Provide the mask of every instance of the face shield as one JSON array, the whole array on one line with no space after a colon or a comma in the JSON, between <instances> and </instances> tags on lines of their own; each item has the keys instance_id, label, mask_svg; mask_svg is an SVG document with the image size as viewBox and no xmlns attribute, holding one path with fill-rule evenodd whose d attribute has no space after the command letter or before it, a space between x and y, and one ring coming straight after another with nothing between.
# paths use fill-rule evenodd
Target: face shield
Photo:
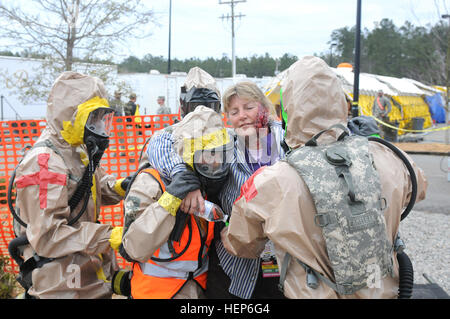
<instances>
[{"instance_id":1,"label":"face shield","mask_svg":"<svg viewBox=\"0 0 450 319\"><path fill-rule=\"evenodd\" d=\"M88 118L86 122L85 129L91 133L95 135L100 135L98 136L109 138L112 129L112 125L114 113L113 109L108 108L104 108L100 107L91 112L90 113Z\"/></svg>"},{"instance_id":2,"label":"face shield","mask_svg":"<svg viewBox=\"0 0 450 319\"><path fill-rule=\"evenodd\" d=\"M205 88L197 88L193 87L187 92L182 88L180 102L181 100L181 109L183 117L189 113L195 110L198 105L203 105L214 110L215 112L219 113L221 109L221 105L220 100L217 93L209 89Z\"/></svg>"},{"instance_id":3,"label":"face shield","mask_svg":"<svg viewBox=\"0 0 450 319\"><path fill-rule=\"evenodd\" d=\"M214 197L218 195L227 179L231 160L233 155L234 147L234 142L232 139L230 142L224 145L209 149L198 150L194 153L193 162L194 169L198 174L204 190L205 190L209 198Z\"/></svg>"}]
</instances>

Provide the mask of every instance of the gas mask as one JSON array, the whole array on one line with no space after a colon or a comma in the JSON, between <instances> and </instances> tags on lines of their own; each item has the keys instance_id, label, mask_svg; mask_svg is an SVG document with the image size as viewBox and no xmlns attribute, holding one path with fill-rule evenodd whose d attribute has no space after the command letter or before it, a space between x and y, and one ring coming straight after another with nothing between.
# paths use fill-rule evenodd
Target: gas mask
<instances>
[{"instance_id":1,"label":"gas mask","mask_svg":"<svg viewBox=\"0 0 450 319\"><path fill-rule=\"evenodd\" d=\"M193 162L194 168L200 179L202 186L206 193L208 199L216 199L219 193L222 189L228 177L229 170L231 159L233 155L234 146L234 142L232 139L229 143L215 148L198 150L194 154Z\"/></svg>"},{"instance_id":2,"label":"gas mask","mask_svg":"<svg viewBox=\"0 0 450 319\"><path fill-rule=\"evenodd\" d=\"M100 107L91 112L90 113L85 125L84 134L84 142L88 150L89 159L94 161L94 167L97 166L104 152L109 146L109 137L112 127L113 118L114 114L114 110L109 108L104 107Z\"/></svg>"},{"instance_id":3,"label":"gas mask","mask_svg":"<svg viewBox=\"0 0 450 319\"><path fill-rule=\"evenodd\" d=\"M192 87L187 93L185 87L182 87L181 90L181 97L180 97L182 117L195 110L198 105L203 105L214 110L215 112L219 113L221 108L220 100L218 94L212 90L205 88L200 88Z\"/></svg>"}]
</instances>

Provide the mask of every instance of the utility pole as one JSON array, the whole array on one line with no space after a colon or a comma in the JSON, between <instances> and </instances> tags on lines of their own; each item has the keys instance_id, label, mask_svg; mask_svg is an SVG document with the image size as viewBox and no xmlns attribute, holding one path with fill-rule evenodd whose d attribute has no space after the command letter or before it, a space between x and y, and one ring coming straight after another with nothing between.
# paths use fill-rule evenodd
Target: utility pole
<instances>
[{"instance_id":1,"label":"utility pole","mask_svg":"<svg viewBox=\"0 0 450 319\"><path fill-rule=\"evenodd\" d=\"M168 53L168 75L170 75L171 71L171 25L172 7L172 0L170 0L169 7L169 36Z\"/></svg>"},{"instance_id":2,"label":"utility pole","mask_svg":"<svg viewBox=\"0 0 450 319\"><path fill-rule=\"evenodd\" d=\"M236 67L235 46L235 31L234 24L235 18L241 18L245 16L241 14L235 15L234 10L234 8L237 3L246 2L246 0L237 0L225 1L219 0L219 4L230 4L231 6L231 17L228 13L225 17L223 14L221 18L222 20L226 18L227 20L231 18L232 38L232 77L234 78L236 75Z\"/></svg>"},{"instance_id":3,"label":"utility pole","mask_svg":"<svg viewBox=\"0 0 450 319\"><path fill-rule=\"evenodd\" d=\"M449 14L445 14L441 16L444 19L449 19L449 30L447 30L448 34L447 46L446 61L446 98L445 117L445 125L449 124L448 123L449 114L450 90L450 16ZM445 137L445 144L449 144L449 130L446 130Z\"/></svg>"},{"instance_id":4,"label":"utility pole","mask_svg":"<svg viewBox=\"0 0 450 319\"><path fill-rule=\"evenodd\" d=\"M355 46L355 57L354 80L354 90L352 108L352 117L357 117L359 113L358 114L359 108L358 109L359 101L359 84L360 62L360 40L361 18L361 0L357 0L357 19L356 23Z\"/></svg>"},{"instance_id":5,"label":"utility pole","mask_svg":"<svg viewBox=\"0 0 450 319\"><path fill-rule=\"evenodd\" d=\"M333 67L333 47L335 47L338 45L335 43L331 43L330 46L330 53L329 62L330 60L329 65L331 67Z\"/></svg>"}]
</instances>

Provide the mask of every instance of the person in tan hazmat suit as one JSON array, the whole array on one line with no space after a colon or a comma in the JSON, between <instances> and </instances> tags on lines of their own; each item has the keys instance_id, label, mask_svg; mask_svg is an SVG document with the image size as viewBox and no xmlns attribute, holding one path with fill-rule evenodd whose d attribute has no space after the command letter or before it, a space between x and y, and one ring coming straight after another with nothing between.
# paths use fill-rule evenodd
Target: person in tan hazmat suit
<instances>
[{"instance_id":1,"label":"person in tan hazmat suit","mask_svg":"<svg viewBox=\"0 0 450 319\"><path fill-rule=\"evenodd\" d=\"M216 155L226 145L230 145L231 139L224 127L221 115L206 106L199 105L179 122L165 129L170 131L173 142L173 156L181 157L186 166L185 169L177 172L170 180L149 165L144 165L149 162L146 156L142 158L139 165L141 169L133 181L126 195L124 229L122 241L119 251L124 258L134 262L131 280L131 298L136 299L203 298L206 287L208 264L208 250L214 235L214 223L184 212L179 208L187 194L200 189L204 190L209 197L211 189L206 187L199 177L194 155L198 159L197 155L205 156L213 149ZM221 165L214 165L215 161L210 161L211 166L206 165L217 172L221 172Z\"/></svg>"},{"instance_id":2,"label":"person in tan hazmat suit","mask_svg":"<svg viewBox=\"0 0 450 319\"><path fill-rule=\"evenodd\" d=\"M194 67L189 70L180 93L180 112L182 118L195 110L197 106L202 105L212 109L219 114L221 109L220 97L220 93L215 80L209 73L198 67ZM147 156L149 161L153 168L157 169L161 175L169 181L178 173L187 170L184 160L173 148L174 142L172 129L164 129L154 133L149 141L144 156ZM184 211L192 213L197 209L204 210L203 198L199 189L188 194L186 199L183 200L181 207Z\"/></svg>"},{"instance_id":3,"label":"person in tan hazmat suit","mask_svg":"<svg viewBox=\"0 0 450 319\"><path fill-rule=\"evenodd\" d=\"M101 206L117 204L124 196L123 178L118 180L112 175L108 175L99 164L100 159L108 145L109 133L112 122L113 110L109 107L104 85L100 79L74 72L64 72L56 79L49 95L47 113L47 125L31 150L28 151L16 169L15 182L17 193L15 210L20 220L20 226L15 220L15 233L21 238L26 239L22 257L24 261L38 260L38 266L33 270L30 285L26 296L42 299L47 298L108 298L112 297L111 278L118 268L112 245L117 250L120 243L122 227L116 227L98 222ZM78 186L85 182L84 188ZM14 252L13 243L10 247Z\"/></svg>"},{"instance_id":4,"label":"person in tan hazmat suit","mask_svg":"<svg viewBox=\"0 0 450 319\"><path fill-rule=\"evenodd\" d=\"M222 239L229 252L238 256L253 258L258 257L268 239L273 240L280 269L280 286L287 298L396 298L399 286L399 267L394 246L398 234L402 211L411 198L412 184L408 171L400 158L386 146L359 136L346 136L338 129L327 130L332 126L341 124L344 131L347 117L347 107L340 83L333 71L318 57L304 57L291 66L282 85L282 102L287 118L286 142L291 150L286 159L260 169L242 186L241 195L234 204L228 228L222 232ZM427 184L423 171L412 163L417 179L417 201L424 198ZM315 157L317 146L327 151ZM345 141L355 148L345 148ZM324 178L329 179L324 183L319 181ZM342 284L341 278L349 280Z\"/></svg>"}]
</instances>

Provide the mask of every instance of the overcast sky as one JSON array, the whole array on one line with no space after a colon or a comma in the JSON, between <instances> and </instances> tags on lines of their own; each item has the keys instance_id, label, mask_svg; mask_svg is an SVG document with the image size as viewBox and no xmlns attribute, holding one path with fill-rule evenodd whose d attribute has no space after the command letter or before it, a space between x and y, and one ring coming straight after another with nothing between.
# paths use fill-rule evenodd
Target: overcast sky
<instances>
[{"instance_id":1,"label":"overcast sky","mask_svg":"<svg viewBox=\"0 0 450 319\"><path fill-rule=\"evenodd\" d=\"M301 56L328 51L331 31L347 26L352 28L356 23L356 14L357 0L248 0L235 5L235 14L246 15L236 21L235 33L236 57L247 57L268 53L273 57L279 57L286 53ZM223 15L231 14L231 6L227 4L219 4L219 0L172 0L172 30L171 57L181 59L196 57L203 59L209 57L220 58L225 54L231 58L231 20L219 19ZM434 25L442 14L449 13L450 0L362 0L362 26L372 30L375 22L385 18L392 19L398 28L407 20L418 26L425 26L430 23ZM157 56L168 57L169 11L169 0L146 0L147 6L153 8L160 26L153 28L153 35L145 40L134 41L129 50L124 52L125 56L132 55L142 58L147 53ZM232 0L221 0L221 2L229 2Z\"/></svg>"}]
</instances>

